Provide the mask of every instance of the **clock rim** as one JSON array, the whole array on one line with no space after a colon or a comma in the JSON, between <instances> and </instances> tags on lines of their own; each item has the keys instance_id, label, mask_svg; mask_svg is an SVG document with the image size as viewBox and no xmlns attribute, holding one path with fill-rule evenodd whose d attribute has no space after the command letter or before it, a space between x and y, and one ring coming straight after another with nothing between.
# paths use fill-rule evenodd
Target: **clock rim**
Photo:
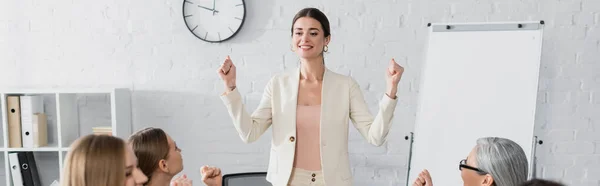
<instances>
[{"instance_id":1,"label":"clock rim","mask_svg":"<svg viewBox=\"0 0 600 186\"><path fill-rule=\"evenodd\" d=\"M242 2L243 9L244 11L243 16L241 21L242 21L240 25L232 35L224 39L220 40L214 40L216 41L211 40L207 40L202 38L195 34L187 24L187 21L185 17L185 8L186 0L183 0L182 7L182 17L184 21L184 24L188 31L197 38L203 41L211 43L221 43L229 40L235 37L240 31L242 29L245 22L246 16L246 9L245 0L241 0Z\"/></svg>"}]
</instances>

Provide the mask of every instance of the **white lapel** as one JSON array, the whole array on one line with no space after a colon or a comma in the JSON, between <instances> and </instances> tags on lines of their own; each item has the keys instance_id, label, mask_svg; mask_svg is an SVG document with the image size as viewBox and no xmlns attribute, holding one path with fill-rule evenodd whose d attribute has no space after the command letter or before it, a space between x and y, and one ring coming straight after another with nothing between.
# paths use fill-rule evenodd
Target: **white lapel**
<instances>
[{"instance_id":1,"label":"white lapel","mask_svg":"<svg viewBox=\"0 0 600 186\"><path fill-rule=\"evenodd\" d=\"M297 110L298 100L299 83L300 77L300 68L298 68L290 74L291 76L289 80L290 92L291 96L290 100L291 100L287 106L289 107L286 110L290 111L289 115L288 126L290 127L293 132L294 136L297 136L296 125Z\"/></svg>"},{"instance_id":2,"label":"white lapel","mask_svg":"<svg viewBox=\"0 0 600 186\"><path fill-rule=\"evenodd\" d=\"M341 90L336 90L335 79L332 72L327 68L325 68L322 85L321 96L321 105L320 122L321 144L328 133L328 129L332 126L328 126L327 123L329 120L330 115L326 112L331 109L336 109L334 108L336 97L336 92Z\"/></svg>"}]
</instances>

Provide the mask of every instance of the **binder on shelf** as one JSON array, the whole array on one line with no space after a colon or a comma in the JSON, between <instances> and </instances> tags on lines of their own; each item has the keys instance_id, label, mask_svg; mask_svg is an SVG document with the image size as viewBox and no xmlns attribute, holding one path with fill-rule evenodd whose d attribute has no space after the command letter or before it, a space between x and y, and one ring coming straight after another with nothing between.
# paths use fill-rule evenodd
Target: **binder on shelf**
<instances>
[{"instance_id":1,"label":"binder on shelf","mask_svg":"<svg viewBox=\"0 0 600 186\"><path fill-rule=\"evenodd\" d=\"M27 155L23 152L17 152L18 158L20 165L20 169L24 186L33 186L33 180L32 175L30 171L30 166L28 162Z\"/></svg>"},{"instance_id":2,"label":"binder on shelf","mask_svg":"<svg viewBox=\"0 0 600 186\"><path fill-rule=\"evenodd\" d=\"M8 128L8 132L9 148L21 148L22 146L21 129L21 118L20 97L18 96L7 96L7 114Z\"/></svg>"},{"instance_id":3,"label":"binder on shelf","mask_svg":"<svg viewBox=\"0 0 600 186\"><path fill-rule=\"evenodd\" d=\"M15 172L20 172L22 183L21 185L26 186L41 186L41 182L38 171L38 168L36 164L33 152L29 151L30 152L22 152L10 153L12 154L16 154L18 162L18 166L17 166L19 170L15 170Z\"/></svg>"},{"instance_id":4,"label":"binder on shelf","mask_svg":"<svg viewBox=\"0 0 600 186\"><path fill-rule=\"evenodd\" d=\"M48 135L47 126L47 118L46 114L42 113L35 113L33 117L33 128L32 132L33 138L33 147L43 147L48 145L48 140L47 133Z\"/></svg>"},{"instance_id":5,"label":"binder on shelf","mask_svg":"<svg viewBox=\"0 0 600 186\"><path fill-rule=\"evenodd\" d=\"M26 148L30 148L34 147L33 130L33 126L34 114L39 113L44 113L43 102L43 96L21 96L20 98L21 114L22 146Z\"/></svg>"},{"instance_id":6,"label":"binder on shelf","mask_svg":"<svg viewBox=\"0 0 600 186\"><path fill-rule=\"evenodd\" d=\"M26 156L27 161L28 165L31 175L33 186L42 186L41 182L37 165L34 157L34 153L30 151L28 152L24 152L24 153Z\"/></svg>"},{"instance_id":7,"label":"binder on shelf","mask_svg":"<svg viewBox=\"0 0 600 186\"><path fill-rule=\"evenodd\" d=\"M21 168L19 160L18 155L15 151L14 153L10 153L8 154L10 169L10 171L12 183L13 186L22 186L24 185L21 173Z\"/></svg>"}]
</instances>

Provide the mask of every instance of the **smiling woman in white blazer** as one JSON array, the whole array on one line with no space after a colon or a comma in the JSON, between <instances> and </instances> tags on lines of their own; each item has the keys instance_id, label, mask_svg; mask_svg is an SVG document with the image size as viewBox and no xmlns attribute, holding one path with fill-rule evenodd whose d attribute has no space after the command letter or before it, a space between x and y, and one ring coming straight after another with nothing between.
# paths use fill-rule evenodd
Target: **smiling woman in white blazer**
<instances>
[{"instance_id":1,"label":"smiling woman in white blazer","mask_svg":"<svg viewBox=\"0 0 600 186\"><path fill-rule=\"evenodd\" d=\"M225 84L226 90L221 97L242 140L247 143L257 140L268 128L272 127L272 139L267 179L275 186L318 185L345 186L353 185L348 154L348 124L350 119L356 128L369 143L378 146L383 144L389 131L397 102L396 91L404 69L392 59L385 74L387 78L387 93L381 98L376 117L371 114L358 84L353 78L333 72L326 68L323 55L331 38L330 33L329 22L322 12L314 8L305 8L298 12L292 21L292 50L300 56L301 68L278 74L272 77L266 86L258 108L251 115L247 112L241 96L236 87L236 68L229 56L217 71Z\"/></svg>"}]
</instances>

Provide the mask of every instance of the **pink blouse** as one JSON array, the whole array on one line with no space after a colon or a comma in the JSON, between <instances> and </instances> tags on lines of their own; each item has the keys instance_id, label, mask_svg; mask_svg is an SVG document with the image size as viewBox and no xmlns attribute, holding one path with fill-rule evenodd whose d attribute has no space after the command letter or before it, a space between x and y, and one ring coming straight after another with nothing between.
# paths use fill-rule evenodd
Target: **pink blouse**
<instances>
[{"instance_id":1,"label":"pink blouse","mask_svg":"<svg viewBox=\"0 0 600 186\"><path fill-rule=\"evenodd\" d=\"M321 170L320 145L320 119L321 105L309 105L311 106L297 105L296 130L296 138L297 136L296 145L296 149L295 156L294 167L311 171L317 171Z\"/></svg>"}]
</instances>

